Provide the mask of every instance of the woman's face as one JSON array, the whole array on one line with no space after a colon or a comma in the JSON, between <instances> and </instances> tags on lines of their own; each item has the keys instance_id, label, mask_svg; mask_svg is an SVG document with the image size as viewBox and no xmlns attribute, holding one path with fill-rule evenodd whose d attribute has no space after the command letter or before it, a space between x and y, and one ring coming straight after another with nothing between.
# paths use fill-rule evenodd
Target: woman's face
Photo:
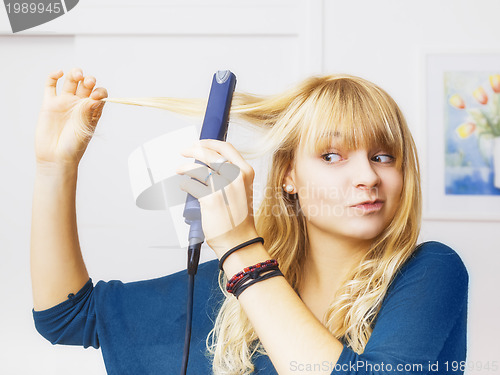
<instances>
[{"instance_id":1,"label":"woman's face","mask_svg":"<svg viewBox=\"0 0 500 375\"><path fill-rule=\"evenodd\" d=\"M293 169L291 169L285 182L293 185L295 189L292 193L297 193L300 205L307 220L308 229L351 240L369 240L374 238L386 228L394 216L399 204L402 191L403 179L402 172L397 166L396 160L388 151L378 147L348 151L337 145L333 142L332 147L325 152L314 154L308 154L303 147L299 147Z\"/></svg>"}]
</instances>

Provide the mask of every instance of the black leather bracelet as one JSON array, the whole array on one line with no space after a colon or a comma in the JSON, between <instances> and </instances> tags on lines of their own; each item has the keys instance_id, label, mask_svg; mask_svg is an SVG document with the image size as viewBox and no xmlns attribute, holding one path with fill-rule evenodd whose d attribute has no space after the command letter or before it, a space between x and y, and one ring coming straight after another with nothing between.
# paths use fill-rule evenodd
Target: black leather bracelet
<instances>
[{"instance_id":1,"label":"black leather bracelet","mask_svg":"<svg viewBox=\"0 0 500 375\"><path fill-rule=\"evenodd\" d=\"M256 279L252 279L248 282L242 285L238 285L232 293L236 298L238 298L244 290L258 282L277 276L283 276L282 272L278 269L273 269L268 272L262 275L259 275Z\"/></svg>"},{"instance_id":2,"label":"black leather bracelet","mask_svg":"<svg viewBox=\"0 0 500 375\"><path fill-rule=\"evenodd\" d=\"M222 272L223 268L223 265L225 261L231 254L240 249L244 247L257 242L262 242L260 243L264 244L264 239L261 237L257 237L253 239L252 239L234 247L228 251L220 258L219 263L219 268Z\"/></svg>"},{"instance_id":3,"label":"black leather bracelet","mask_svg":"<svg viewBox=\"0 0 500 375\"><path fill-rule=\"evenodd\" d=\"M279 270L279 269L278 265L272 265L272 266L256 268L249 272L244 274L242 278L240 279L231 287L226 286L227 291L234 294L234 290L235 291L246 283L246 282L260 278L261 276L262 275L274 270Z\"/></svg>"}]
</instances>

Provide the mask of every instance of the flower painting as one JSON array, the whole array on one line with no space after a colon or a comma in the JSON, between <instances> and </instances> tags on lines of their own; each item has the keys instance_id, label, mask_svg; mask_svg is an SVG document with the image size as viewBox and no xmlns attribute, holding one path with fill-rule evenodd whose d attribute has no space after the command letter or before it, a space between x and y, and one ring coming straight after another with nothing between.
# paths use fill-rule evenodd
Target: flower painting
<instances>
[{"instance_id":1,"label":"flower painting","mask_svg":"<svg viewBox=\"0 0 500 375\"><path fill-rule=\"evenodd\" d=\"M444 81L444 123L445 161L445 195L500 195L500 67L498 71L483 72L475 71L445 71L443 75Z\"/></svg>"}]
</instances>

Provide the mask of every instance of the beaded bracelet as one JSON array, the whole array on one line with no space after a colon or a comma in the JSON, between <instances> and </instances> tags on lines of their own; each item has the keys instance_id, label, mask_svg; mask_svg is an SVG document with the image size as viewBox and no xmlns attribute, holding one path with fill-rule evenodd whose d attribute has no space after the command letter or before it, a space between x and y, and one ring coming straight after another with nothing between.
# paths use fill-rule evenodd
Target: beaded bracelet
<instances>
[{"instance_id":1,"label":"beaded bracelet","mask_svg":"<svg viewBox=\"0 0 500 375\"><path fill-rule=\"evenodd\" d=\"M256 270L261 271L273 266L278 266L278 261L274 259L270 259L263 262L250 266L246 267L241 271L236 274L227 282L226 289L231 289L236 283L247 275L250 275L253 271L256 276Z\"/></svg>"},{"instance_id":2,"label":"beaded bracelet","mask_svg":"<svg viewBox=\"0 0 500 375\"><path fill-rule=\"evenodd\" d=\"M242 271L233 276L227 283L226 288L229 293L233 293L237 297L247 288L257 282L262 281L275 276L282 276L282 274L278 267L278 263L275 259L271 259L252 266L247 267Z\"/></svg>"},{"instance_id":3,"label":"beaded bracelet","mask_svg":"<svg viewBox=\"0 0 500 375\"><path fill-rule=\"evenodd\" d=\"M223 268L223 265L228 256L235 252L236 251L244 247L257 242L262 242L260 243L264 244L264 239L261 237L257 237L253 239L252 239L234 247L228 251L220 258L219 264L219 268L222 272Z\"/></svg>"},{"instance_id":4,"label":"beaded bracelet","mask_svg":"<svg viewBox=\"0 0 500 375\"><path fill-rule=\"evenodd\" d=\"M279 270L278 266L276 265L270 265L266 267L261 267L253 270L248 273L245 273L242 278L241 278L234 283L230 285L229 286L229 291L233 293L237 290L248 281L258 279L260 279L262 275L273 270Z\"/></svg>"}]
</instances>

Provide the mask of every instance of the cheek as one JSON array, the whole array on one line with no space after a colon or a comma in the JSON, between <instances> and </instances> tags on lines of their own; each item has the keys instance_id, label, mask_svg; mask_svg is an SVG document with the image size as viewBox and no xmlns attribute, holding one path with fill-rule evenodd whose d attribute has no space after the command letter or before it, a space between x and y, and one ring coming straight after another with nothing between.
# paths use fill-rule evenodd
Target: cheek
<instances>
[{"instance_id":1,"label":"cheek","mask_svg":"<svg viewBox=\"0 0 500 375\"><path fill-rule=\"evenodd\" d=\"M305 174L301 180L298 193L301 209L308 220L314 220L315 217L330 217L331 218L345 215L345 199L346 193L345 188L338 177L332 176L332 174L316 174L311 173Z\"/></svg>"},{"instance_id":2,"label":"cheek","mask_svg":"<svg viewBox=\"0 0 500 375\"><path fill-rule=\"evenodd\" d=\"M332 201L337 199L342 193L342 187L340 183L340 179L331 173L324 173L310 169L307 172L302 174L297 187L300 189L299 196L305 200L328 200Z\"/></svg>"},{"instance_id":3,"label":"cheek","mask_svg":"<svg viewBox=\"0 0 500 375\"><path fill-rule=\"evenodd\" d=\"M401 195L403 187L403 177L402 173L396 173L398 174L394 176L393 187L394 185L394 193L399 196Z\"/></svg>"},{"instance_id":4,"label":"cheek","mask_svg":"<svg viewBox=\"0 0 500 375\"><path fill-rule=\"evenodd\" d=\"M403 184L403 177L401 173L393 173L388 176L384 180L386 187L387 198L390 199L393 210L399 206L399 203L402 196Z\"/></svg>"}]
</instances>

